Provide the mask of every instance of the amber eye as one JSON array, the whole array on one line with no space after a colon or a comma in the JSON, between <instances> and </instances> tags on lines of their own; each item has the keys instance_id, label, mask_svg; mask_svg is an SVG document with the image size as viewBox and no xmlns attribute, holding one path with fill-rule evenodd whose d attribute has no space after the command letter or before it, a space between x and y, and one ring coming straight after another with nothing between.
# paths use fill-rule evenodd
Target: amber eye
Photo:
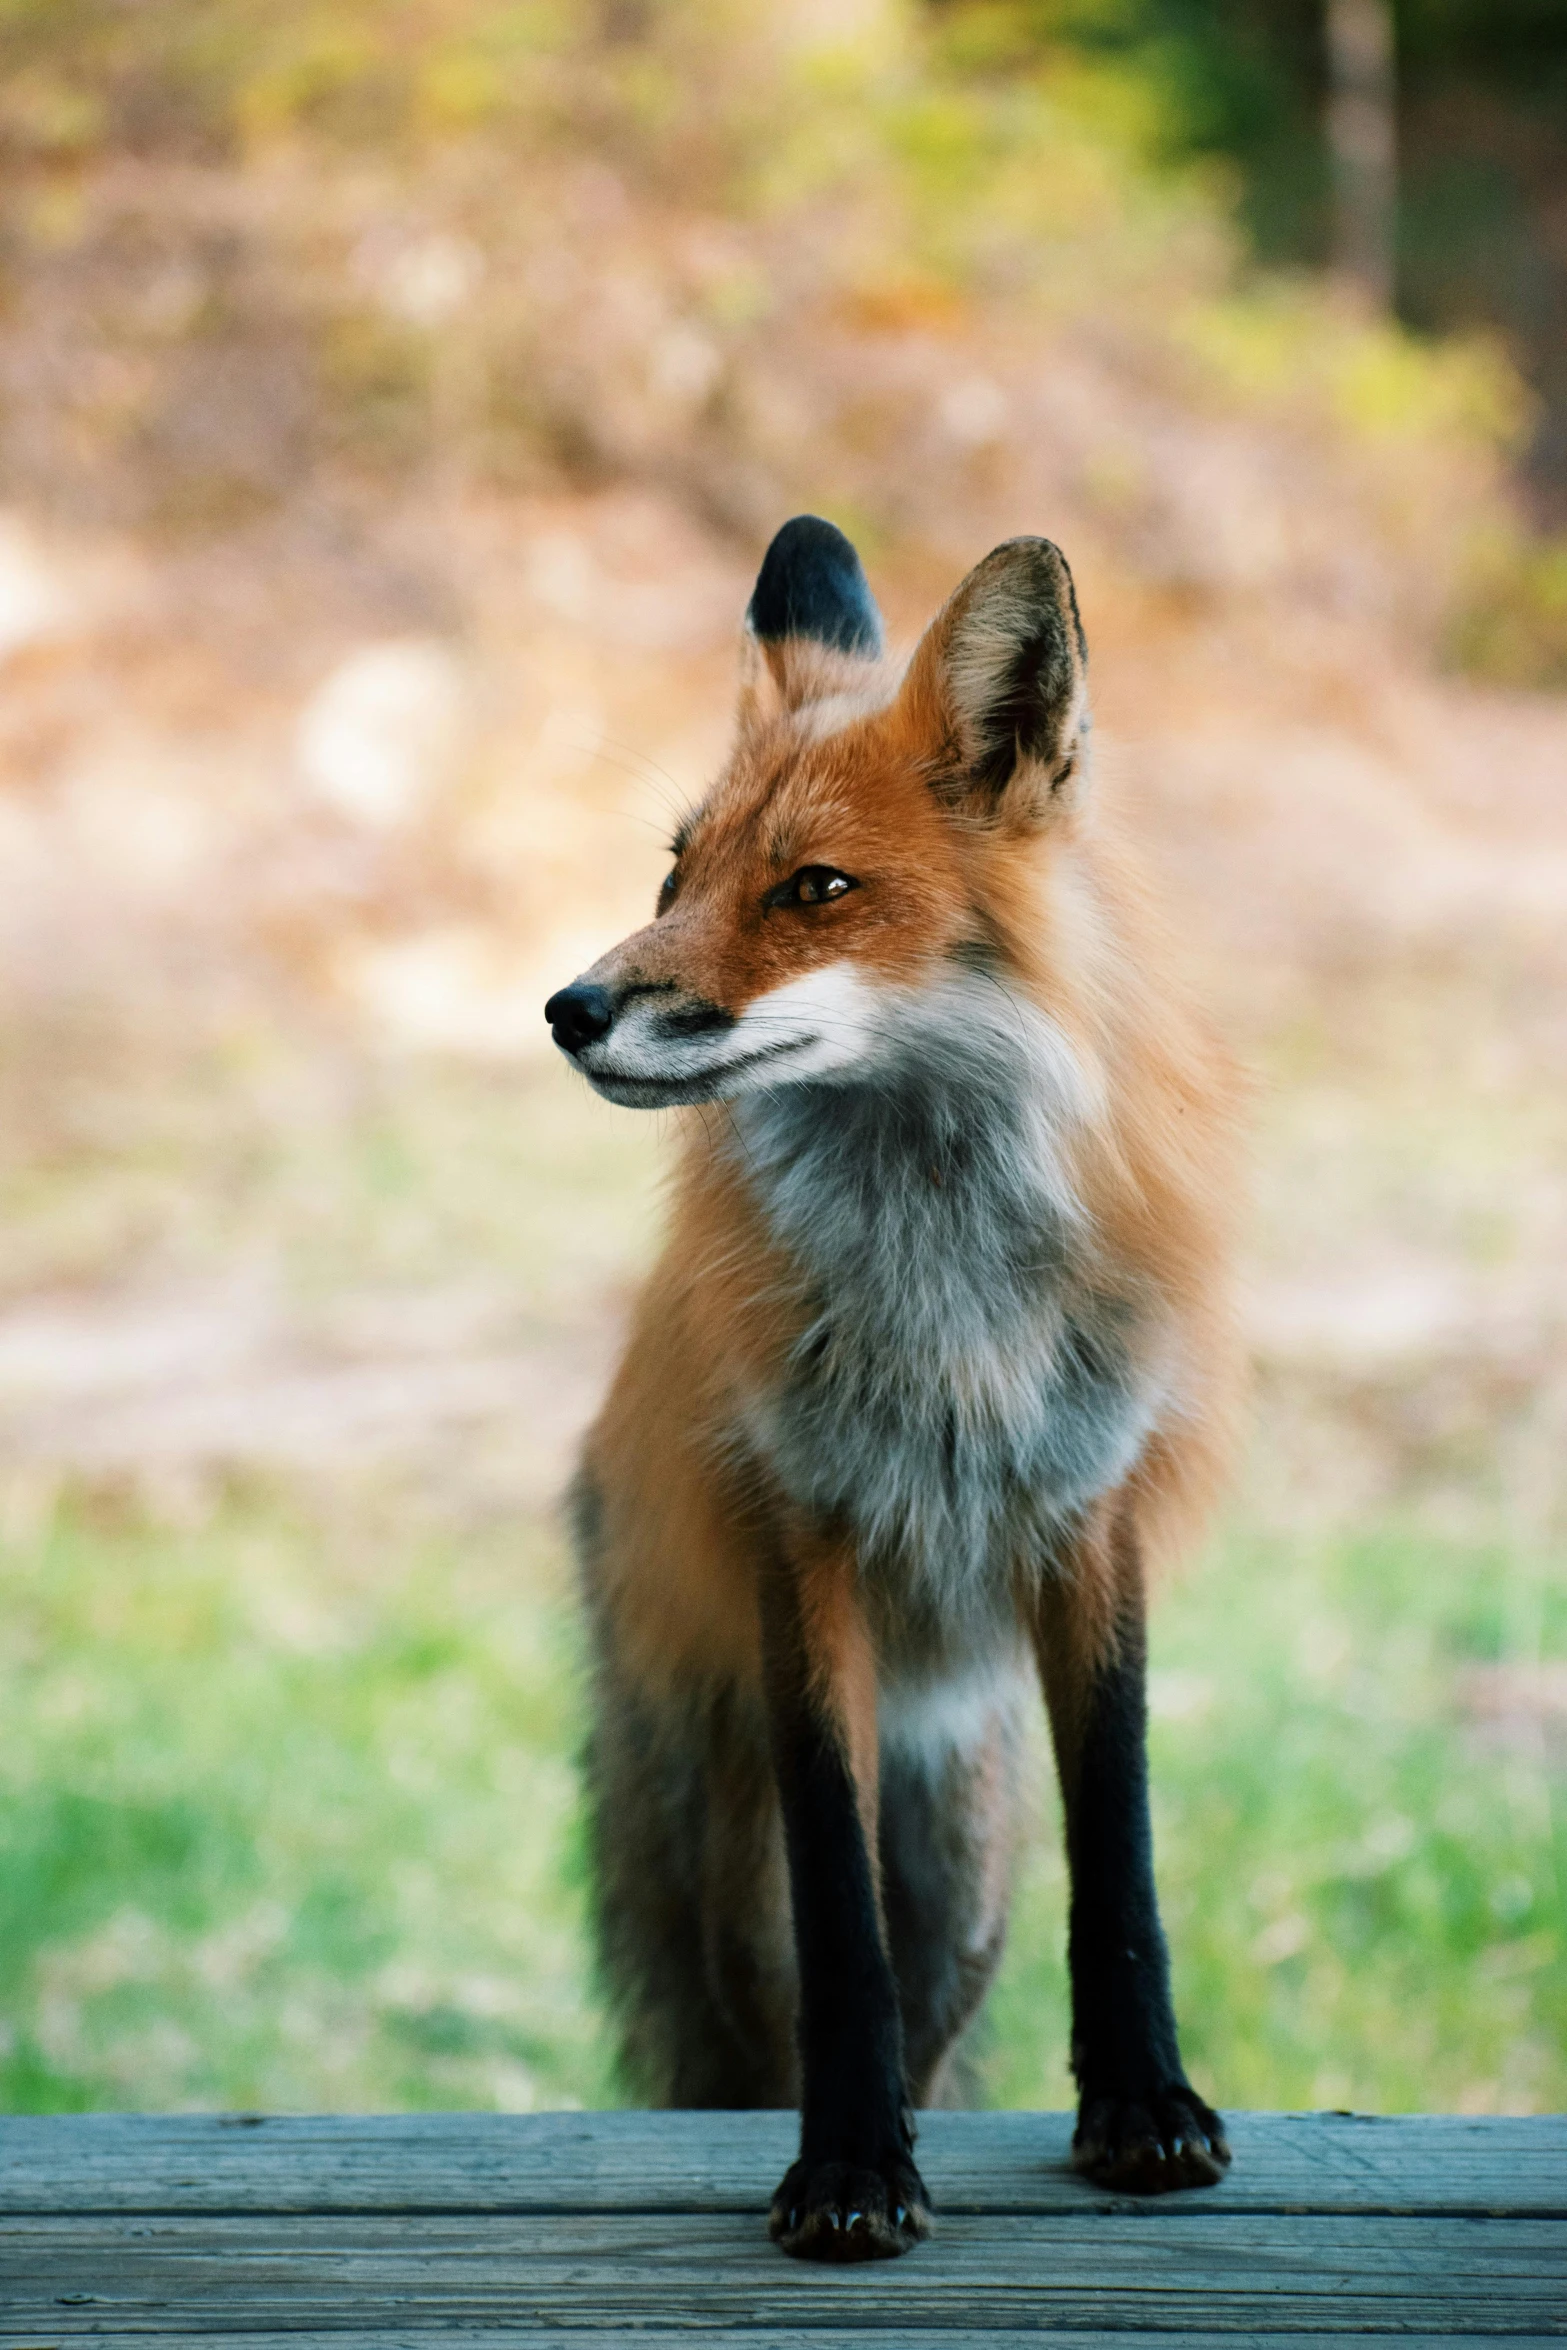
<instances>
[{"instance_id":1,"label":"amber eye","mask_svg":"<svg viewBox=\"0 0 1567 2350\"><path fill-rule=\"evenodd\" d=\"M800 869L787 880L769 892L765 902L770 907L796 907L813 906L837 899L860 886L857 880L835 869L819 865L812 865Z\"/></svg>"}]
</instances>

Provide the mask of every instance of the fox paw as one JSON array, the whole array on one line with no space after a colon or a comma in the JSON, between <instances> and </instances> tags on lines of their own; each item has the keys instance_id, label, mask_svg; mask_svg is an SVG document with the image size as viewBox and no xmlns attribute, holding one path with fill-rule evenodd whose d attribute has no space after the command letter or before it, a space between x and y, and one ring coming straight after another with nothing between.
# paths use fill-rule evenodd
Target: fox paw
<instances>
[{"instance_id":1,"label":"fox paw","mask_svg":"<svg viewBox=\"0 0 1567 2350\"><path fill-rule=\"evenodd\" d=\"M1073 2144L1073 2167L1102 2186L1137 2194L1151 2194L1218 2183L1232 2159L1220 2119L1188 2086L1180 2082L1140 2100L1090 2096L1083 2101Z\"/></svg>"},{"instance_id":2,"label":"fox paw","mask_svg":"<svg viewBox=\"0 0 1567 2350\"><path fill-rule=\"evenodd\" d=\"M842 2162L794 2163L780 2184L771 2206L769 2233L785 2252L798 2258L830 2262L852 2262L895 2257L911 2249L930 2229L929 2199L917 2168L904 2156L895 2154L873 2168Z\"/></svg>"}]
</instances>

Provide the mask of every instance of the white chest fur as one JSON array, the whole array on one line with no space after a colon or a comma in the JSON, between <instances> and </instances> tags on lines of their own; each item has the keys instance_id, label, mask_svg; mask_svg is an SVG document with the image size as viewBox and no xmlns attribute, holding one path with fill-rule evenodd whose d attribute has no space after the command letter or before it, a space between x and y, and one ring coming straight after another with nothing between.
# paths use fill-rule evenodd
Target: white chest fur
<instances>
[{"instance_id":1,"label":"white chest fur","mask_svg":"<svg viewBox=\"0 0 1567 2350\"><path fill-rule=\"evenodd\" d=\"M866 1562L918 1582L947 1609L991 1597L1016 1564L1042 1559L1059 1527L1127 1472L1148 1432L1154 1407L1127 1301L1095 1267L1092 1230L1070 1179L1069 1127L1082 1112L1082 1083L1064 1040L1046 1019L977 974L907 1003L872 1064L843 1079L784 1086L736 1105L745 1169L809 1303L809 1321L778 1391L752 1400L749 1429L787 1493L810 1511L852 1526Z\"/></svg>"}]
</instances>

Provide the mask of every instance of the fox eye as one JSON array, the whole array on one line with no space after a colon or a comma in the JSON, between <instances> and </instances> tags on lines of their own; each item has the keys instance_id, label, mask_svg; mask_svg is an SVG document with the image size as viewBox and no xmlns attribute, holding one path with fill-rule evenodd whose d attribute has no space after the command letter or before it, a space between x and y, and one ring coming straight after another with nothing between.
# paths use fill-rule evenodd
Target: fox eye
<instances>
[{"instance_id":1,"label":"fox eye","mask_svg":"<svg viewBox=\"0 0 1567 2350\"><path fill-rule=\"evenodd\" d=\"M676 868L671 868L660 885L656 909L656 913L661 913L674 901L678 886L678 872Z\"/></svg>"},{"instance_id":2,"label":"fox eye","mask_svg":"<svg viewBox=\"0 0 1567 2350\"><path fill-rule=\"evenodd\" d=\"M812 906L839 898L860 886L856 879L835 869L820 865L812 865L800 869L768 893L765 903L770 907Z\"/></svg>"}]
</instances>

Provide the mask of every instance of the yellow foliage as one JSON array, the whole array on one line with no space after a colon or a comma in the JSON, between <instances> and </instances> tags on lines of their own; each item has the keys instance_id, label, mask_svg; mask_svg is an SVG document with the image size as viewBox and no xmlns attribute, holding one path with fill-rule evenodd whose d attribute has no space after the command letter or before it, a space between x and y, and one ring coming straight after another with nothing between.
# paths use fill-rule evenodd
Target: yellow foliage
<instances>
[{"instance_id":1,"label":"yellow foliage","mask_svg":"<svg viewBox=\"0 0 1567 2350\"><path fill-rule=\"evenodd\" d=\"M1177 324L1178 341L1197 359L1211 386L1244 406L1311 408L1372 443L1454 437L1498 448L1513 445L1527 421L1527 394L1502 350L1483 338L1437 342L1420 338L1391 321L1371 317L1305 280L1263 281L1189 308Z\"/></svg>"},{"instance_id":2,"label":"yellow foliage","mask_svg":"<svg viewBox=\"0 0 1567 2350\"><path fill-rule=\"evenodd\" d=\"M1567 686L1567 536L1531 541L1516 529L1502 528L1483 533L1475 549L1469 585L1450 626L1447 651L1455 666L1505 685L1560 689Z\"/></svg>"}]
</instances>

